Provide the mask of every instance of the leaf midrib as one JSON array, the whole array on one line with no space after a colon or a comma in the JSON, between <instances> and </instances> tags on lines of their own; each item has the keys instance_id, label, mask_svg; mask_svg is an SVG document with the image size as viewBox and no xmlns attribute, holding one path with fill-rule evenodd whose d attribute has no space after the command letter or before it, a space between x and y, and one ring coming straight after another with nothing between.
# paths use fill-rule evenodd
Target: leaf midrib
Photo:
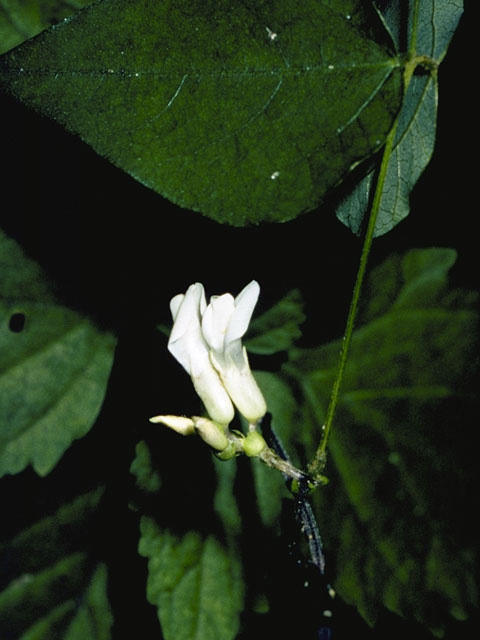
<instances>
[{"instance_id":1,"label":"leaf midrib","mask_svg":"<svg viewBox=\"0 0 480 640\"><path fill-rule=\"evenodd\" d=\"M162 69L128 69L124 68L116 69L109 68L93 69L30 68L5 62L0 68L0 73L6 74L18 73L23 75L40 76L87 76L95 77L99 76L114 77L124 79L137 79L143 76L149 76L158 79L176 79L184 77L200 80L206 78L232 78L236 79L244 77L263 76L289 76L296 77L310 73L324 73L329 76L336 71L351 71L371 69L388 69L392 71L400 67L401 63L398 59L392 58L383 62L361 63L352 63L308 65L297 68L291 66L271 69L235 69L225 70L222 66L211 70L199 69L177 69L169 71Z\"/></svg>"},{"instance_id":2,"label":"leaf midrib","mask_svg":"<svg viewBox=\"0 0 480 640\"><path fill-rule=\"evenodd\" d=\"M9 366L8 362L6 366L3 370L0 370L0 383L3 378L22 366L27 362L45 353L55 344L64 340L68 336L73 333L83 331L86 327L88 330L88 323L78 318L78 321L61 333L57 334L45 342L43 342L38 347L26 352L19 360L14 361Z\"/></svg>"}]
</instances>

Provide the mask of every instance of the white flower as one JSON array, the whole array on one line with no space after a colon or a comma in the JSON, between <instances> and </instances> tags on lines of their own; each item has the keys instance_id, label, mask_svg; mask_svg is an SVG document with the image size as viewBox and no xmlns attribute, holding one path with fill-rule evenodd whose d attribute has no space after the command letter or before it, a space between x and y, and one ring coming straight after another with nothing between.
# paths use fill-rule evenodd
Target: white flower
<instances>
[{"instance_id":1,"label":"white flower","mask_svg":"<svg viewBox=\"0 0 480 640\"><path fill-rule=\"evenodd\" d=\"M266 413L266 404L262 394L251 372L246 351L242 344L242 338L248 327L260 290L258 283L252 280L235 299L229 293L219 296L213 296L207 306L203 287L199 282L190 286L185 295L180 294L171 299L170 306L174 322L168 345L170 351L191 376L195 389L203 402L211 419L225 426L232 420L234 413L232 401L252 426Z\"/></svg>"},{"instance_id":2,"label":"white flower","mask_svg":"<svg viewBox=\"0 0 480 640\"><path fill-rule=\"evenodd\" d=\"M168 345L169 350L190 375L196 391L202 400L209 415L214 421L227 426L234 417L234 409L229 396L210 360L209 349L202 333L201 324L201 317L207 306L203 287L199 282L190 286L185 294L179 294L171 300L170 307L174 322Z\"/></svg>"},{"instance_id":3,"label":"white flower","mask_svg":"<svg viewBox=\"0 0 480 640\"><path fill-rule=\"evenodd\" d=\"M210 358L234 404L252 426L266 413L267 407L263 396L251 372L245 347L242 344L242 338L246 332L261 289L256 281L251 281L234 300L232 294L211 297L210 303L202 314L202 333L210 349Z\"/></svg>"}]
</instances>

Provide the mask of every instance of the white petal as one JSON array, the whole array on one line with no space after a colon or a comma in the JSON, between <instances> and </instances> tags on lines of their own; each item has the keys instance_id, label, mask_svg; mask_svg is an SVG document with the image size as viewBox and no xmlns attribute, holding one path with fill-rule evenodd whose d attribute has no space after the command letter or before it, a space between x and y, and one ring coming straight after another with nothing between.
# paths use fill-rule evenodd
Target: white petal
<instances>
[{"instance_id":1,"label":"white petal","mask_svg":"<svg viewBox=\"0 0 480 640\"><path fill-rule=\"evenodd\" d=\"M267 409L265 400L251 372L245 348L243 348L243 356L244 364L240 370L233 362L220 372L223 384L227 390L230 397L237 408L244 417L252 424L254 424L265 415Z\"/></svg>"},{"instance_id":2,"label":"white petal","mask_svg":"<svg viewBox=\"0 0 480 640\"><path fill-rule=\"evenodd\" d=\"M202 317L205 312L207 306L205 293L204 289L202 285L198 283L201 288L200 302L199 305L200 314Z\"/></svg>"},{"instance_id":3,"label":"white petal","mask_svg":"<svg viewBox=\"0 0 480 640\"><path fill-rule=\"evenodd\" d=\"M223 351L225 337L232 315L235 309L233 296L229 293L219 296L212 296L209 304L202 318L202 330L204 337L211 349L218 351Z\"/></svg>"},{"instance_id":4,"label":"white petal","mask_svg":"<svg viewBox=\"0 0 480 640\"><path fill-rule=\"evenodd\" d=\"M170 309L173 320L174 322L175 320L179 309L184 298L184 294L178 294L171 299L170 304Z\"/></svg>"},{"instance_id":5,"label":"white petal","mask_svg":"<svg viewBox=\"0 0 480 640\"><path fill-rule=\"evenodd\" d=\"M192 381L196 391L203 403L211 419L223 425L229 424L234 416L234 409L230 398L217 373L209 361L209 367L206 367L199 376L192 376Z\"/></svg>"},{"instance_id":6,"label":"white petal","mask_svg":"<svg viewBox=\"0 0 480 640\"><path fill-rule=\"evenodd\" d=\"M188 288L185 295L181 294L171 299L170 306L174 319L174 324L170 338L173 341L177 340L185 331L190 324L192 320L196 318L199 323L200 316L200 304L202 292L204 296L203 286L199 283L195 283ZM182 300L178 297L182 295Z\"/></svg>"},{"instance_id":7,"label":"white petal","mask_svg":"<svg viewBox=\"0 0 480 640\"><path fill-rule=\"evenodd\" d=\"M174 342L169 342L168 348L170 352L192 377L200 375L204 369L210 367L208 346L204 343L199 326L198 324L190 328L184 335Z\"/></svg>"},{"instance_id":8,"label":"white petal","mask_svg":"<svg viewBox=\"0 0 480 640\"><path fill-rule=\"evenodd\" d=\"M170 302L170 307L174 321L170 337L170 341L175 341L184 334L186 329L192 320L199 315L197 297L197 289L196 285L191 285L187 290L186 294L180 294L174 297Z\"/></svg>"},{"instance_id":9,"label":"white petal","mask_svg":"<svg viewBox=\"0 0 480 640\"><path fill-rule=\"evenodd\" d=\"M212 419L224 425L228 424L233 418L234 409L228 394L211 362L209 349L202 332L201 325L202 313L207 311L204 287L199 283L195 283L189 287L185 295L181 294L172 299L170 305L174 321L168 345L169 350L190 375L194 386ZM228 304L224 300L220 305L220 313L217 313L217 319L225 324L223 307ZM215 314L212 306L212 333L215 337ZM233 298L228 294L230 298L229 307L233 310Z\"/></svg>"},{"instance_id":10,"label":"white petal","mask_svg":"<svg viewBox=\"0 0 480 640\"><path fill-rule=\"evenodd\" d=\"M256 304L259 296L260 290L259 284L254 279L242 290L235 300L235 308L225 338L225 345L244 336L247 330Z\"/></svg>"},{"instance_id":11,"label":"white petal","mask_svg":"<svg viewBox=\"0 0 480 640\"><path fill-rule=\"evenodd\" d=\"M193 370L200 371L208 364L208 350L201 333L200 318L200 306L204 290L201 284L197 283L190 286L181 300L177 296L171 300L171 307L175 313L175 321L169 338L168 349L186 370L191 374Z\"/></svg>"}]
</instances>

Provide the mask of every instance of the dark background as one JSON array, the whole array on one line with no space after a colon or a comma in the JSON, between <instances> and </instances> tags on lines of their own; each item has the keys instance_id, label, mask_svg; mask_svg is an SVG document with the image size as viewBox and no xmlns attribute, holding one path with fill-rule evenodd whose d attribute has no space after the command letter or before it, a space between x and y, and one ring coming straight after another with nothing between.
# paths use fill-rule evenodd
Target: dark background
<instances>
[{"instance_id":1,"label":"dark background","mask_svg":"<svg viewBox=\"0 0 480 640\"><path fill-rule=\"evenodd\" d=\"M120 340L105 406L91 434L73 445L50 476L39 480L30 469L15 477L1 480L3 533L8 536L107 475L116 487L111 489L109 522L101 525L91 543L102 557L107 556L111 573L110 595L116 618L115 638L138 634L138 619L142 619L142 639L157 638L156 613L144 598L145 561L136 554L138 535L136 516L125 509L131 482L128 471L135 443L150 429L139 417L159 413L167 400L171 411L185 412L183 391L188 396L188 380L179 373L164 348L164 337L154 329L157 322L169 323L168 300L196 280L206 283L207 293L237 292L252 279L257 279L262 287L259 312L293 288L300 288L305 298L307 321L304 326L304 343L317 343L342 335L362 243L336 219L331 202L291 222L240 229L221 226L199 214L177 208L105 161L75 137L2 95L2 117L0 125L3 206L0 215L0 226L49 272L66 304L92 315L101 326L119 333ZM412 195L412 214L387 235L375 240L369 264L377 264L393 251L436 246L455 247L460 255L451 275L456 285L478 288L477 239L478 206L473 191L473 109L476 105L466 76L471 15L462 21L440 70L440 96L436 153ZM366 638L431 638L419 628L385 613L375 631L369 631L353 610L337 602L337 639L362 632ZM285 618L278 621L279 629L302 609L306 628L311 614L309 602L298 603L280 593L289 582L304 579L286 564L280 577L278 603L286 602ZM447 638L473 638L478 630L476 619L463 626L453 625ZM246 639L274 632L273 622L248 621ZM165 379L180 390L174 395L161 392ZM173 457L179 441L174 437L167 441ZM118 542L112 545L109 536L115 528Z\"/></svg>"}]
</instances>

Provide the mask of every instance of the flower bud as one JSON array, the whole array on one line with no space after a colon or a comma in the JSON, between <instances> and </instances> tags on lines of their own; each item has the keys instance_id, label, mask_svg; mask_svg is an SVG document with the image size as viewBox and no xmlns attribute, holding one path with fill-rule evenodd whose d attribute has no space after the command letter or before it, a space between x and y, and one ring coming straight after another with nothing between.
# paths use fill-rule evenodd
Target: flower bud
<instances>
[{"instance_id":1,"label":"flower bud","mask_svg":"<svg viewBox=\"0 0 480 640\"><path fill-rule=\"evenodd\" d=\"M150 422L156 424L160 423L165 425L182 435L193 435L195 432L195 428L193 420L184 416L166 415L158 415L160 416L155 416L149 419Z\"/></svg>"},{"instance_id":2,"label":"flower bud","mask_svg":"<svg viewBox=\"0 0 480 640\"><path fill-rule=\"evenodd\" d=\"M222 451L226 449L229 443L228 439L222 426L206 418L194 416L192 419L195 427L195 429L202 439L207 444L218 451Z\"/></svg>"},{"instance_id":3,"label":"flower bud","mask_svg":"<svg viewBox=\"0 0 480 640\"><path fill-rule=\"evenodd\" d=\"M252 430L248 434L243 441L243 446L245 454L250 457L254 457L259 455L266 447L267 445L264 439L258 431Z\"/></svg>"}]
</instances>

